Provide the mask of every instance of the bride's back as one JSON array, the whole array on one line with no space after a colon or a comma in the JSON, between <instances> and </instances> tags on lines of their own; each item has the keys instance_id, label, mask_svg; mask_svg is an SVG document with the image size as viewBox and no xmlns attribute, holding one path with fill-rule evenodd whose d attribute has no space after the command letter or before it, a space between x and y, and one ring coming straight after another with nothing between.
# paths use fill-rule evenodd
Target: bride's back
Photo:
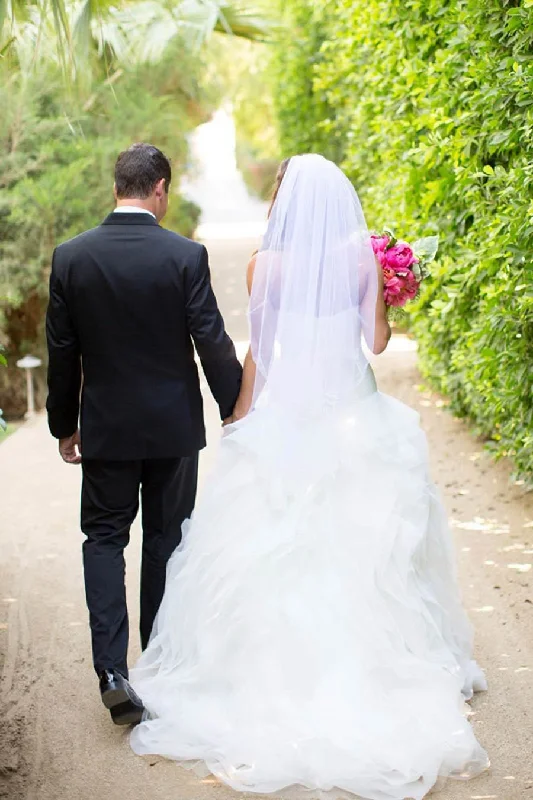
<instances>
[{"instance_id":1,"label":"bride's back","mask_svg":"<svg viewBox=\"0 0 533 800\"><path fill-rule=\"evenodd\" d=\"M317 412L355 396L365 375L367 364L361 345L361 332L372 348L378 284L376 266L362 209L355 191L343 173L333 164L320 156L308 155L291 159L272 207L267 232L256 260L250 304L252 351L257 368L256 397L261 392L268 402L298 411Z\"/></svg>"}]
</instances>

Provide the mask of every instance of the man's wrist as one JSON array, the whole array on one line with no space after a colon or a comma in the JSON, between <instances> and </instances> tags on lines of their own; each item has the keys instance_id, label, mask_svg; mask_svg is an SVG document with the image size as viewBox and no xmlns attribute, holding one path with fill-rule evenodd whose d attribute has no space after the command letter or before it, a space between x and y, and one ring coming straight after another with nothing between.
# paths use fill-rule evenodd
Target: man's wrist
<instances>
[{"instance_id":1,"label":"man's wrist","mask_svg":"<svg viewBox=\"0 0 533 800\"><path fill-rule=\"evenodd\" d=\"M57 437L60 442L62 441L66 441L71 439L74 438L77 433L77 429L75 429L72 433L68 435L64 435Z\"/></svg>"}]
</instances>

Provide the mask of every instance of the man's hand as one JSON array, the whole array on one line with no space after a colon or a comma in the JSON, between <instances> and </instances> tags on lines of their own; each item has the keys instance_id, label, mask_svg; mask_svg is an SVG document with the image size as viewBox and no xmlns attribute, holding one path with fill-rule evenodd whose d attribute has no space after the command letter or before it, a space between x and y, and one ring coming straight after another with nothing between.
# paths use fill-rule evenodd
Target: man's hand
<instances>
[{"instance_id":1,"label":"man's hand","mask_svg":"<svg viewBox=\"0 0 533 800\"><path fill-rule=\"evenodd\" d=\"M80 464L82 460L81 451L80 431L78 429L72 436L65 438L59 439L59 452L64 461L69 464Z\"/></svg>"},{"instance_id":2,"label":"man's hand","mask_svg":"<svg viewBox=\"0 0 533 800\"><path fill-rule=\"evenodd\" d=\"M228 425L233 424L239 421L248 415L248 410L238 403L235 407L232 415L224 420L222 424L224 428Z\"/></svg>"}]
</instances>

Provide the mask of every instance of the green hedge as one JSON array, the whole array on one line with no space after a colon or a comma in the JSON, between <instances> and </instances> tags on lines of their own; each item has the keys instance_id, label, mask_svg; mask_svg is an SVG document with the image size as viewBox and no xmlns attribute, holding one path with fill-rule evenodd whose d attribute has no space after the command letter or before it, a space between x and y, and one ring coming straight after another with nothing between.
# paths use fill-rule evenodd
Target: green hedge
<instances>
[{"instance_id":1,"label":"green hedge","mask_svg":"<svg viewBox=\"0 0 533 800\"><path fill-rule=\"evenodd\" d=\"M533 471L533 0L382 0L313 2L309 0L289 0L284 4L286 25L274 67L277 78L276 97L282 147L287 154L315 150L337 159L361 193L369 222L375 228L387 222L406 235L416 236L436 231L441 235L441 256L412 315L419 346L422 372L436 388L450 396L454 409L472 420L477 431L489 439L498 454L511 456L522 475Z\"/></svg>"},{"instance_id":2,"label":"green hedge","mask_svg":"<svg viewBox=\"0 0 533 800\"><path fill-rule=\"evenodd\" d=\"M111 89L106 82L96 83L89 97L78 97L65 88L54 64L41 73L26 75L0 59L0 105L5 111L0 117L0 344L5 345L9 368L0 372L0 406L8 418L16 418L25 411L25 386L23 372L15 366L17 359L29 352L45 360L44 315L48 297L48 280L52 251L58 243L100 223L113 206L113 169L117 154L134 141L152 141L164 149L173 160L174 188L165 225L190 237L196 227L200 210L176 192L188 158L187 134L210 109L210 101L199 88L195 97L193 86L184 94L180 70L186 67L185 55L170 51L161 62L123 70ZM44 366L36 374L36 401L41 405L45 397ZM188 82L194 81L195 56L189 56Z\"/></svg>"}]
</instances>

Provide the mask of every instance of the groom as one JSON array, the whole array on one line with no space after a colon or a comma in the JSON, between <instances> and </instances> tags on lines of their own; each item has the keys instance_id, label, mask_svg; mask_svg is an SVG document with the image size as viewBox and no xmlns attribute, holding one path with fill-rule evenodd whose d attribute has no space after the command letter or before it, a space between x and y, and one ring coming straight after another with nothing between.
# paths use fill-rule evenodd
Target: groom
<instances>
[{"instance_id":1,"label":"groom","mask_svg":"<svg viewBox=\"0 0 533 800\"><path fill-rule=\"evenodd\" d=\"M194 356L193 342L223 420L231 415L239 390L242 371L212 291L206 247L159 227L167 209L172 167L162 152L150 144L135 144L119 155L115 169L115 210L98 227L58 246L53 255L46 329L49 357L47 410L51 434L59 440L60 454L68 464L82 464L81 528L86 537L83 548L86 595L90 616L93 658L103 700L116 724L138 723L142 715L142 704L127 681L128 620L124 581L124 549L141 500L143 532L140 611L141 644L145 649L164 590L167 560L180 541L182 521L190 516L195 502L199 450L206 446L199 378Z\"/></svg>"}]
</instances>

